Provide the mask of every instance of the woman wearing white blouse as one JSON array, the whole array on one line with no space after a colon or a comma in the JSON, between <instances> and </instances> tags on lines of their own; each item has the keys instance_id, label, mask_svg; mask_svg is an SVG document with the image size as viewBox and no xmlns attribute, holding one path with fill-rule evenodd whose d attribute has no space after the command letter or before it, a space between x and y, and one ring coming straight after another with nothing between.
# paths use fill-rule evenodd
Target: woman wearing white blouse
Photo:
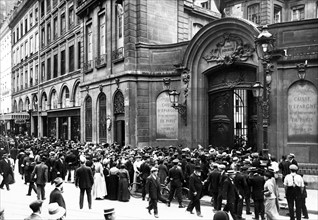
<instances>
[{"instance_id":1,"label":"woman wearing white blouse","mask_svg":"<svg viewBox=\"0 0 318 220\"><path fill-rule=\"evenodd\" d=\"M265 182L266 180L264 187L264 194L265 198L264 203L265 209L265 213L267 216L267 220L275 220L282 219L278 212L277 207L276 199L278 198L277 189L274 188L278 187L273 183L272 175L273 174L269 172L265 172L264 176Z\"/></svg>"}]
</instances>

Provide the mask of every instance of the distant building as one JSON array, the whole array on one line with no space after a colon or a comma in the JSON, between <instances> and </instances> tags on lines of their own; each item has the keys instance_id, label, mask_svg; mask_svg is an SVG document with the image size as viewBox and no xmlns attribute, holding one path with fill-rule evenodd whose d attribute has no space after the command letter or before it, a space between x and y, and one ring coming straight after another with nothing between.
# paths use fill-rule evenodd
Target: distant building
<instances>
[{"instance_id":1,"label":"distant building","mask_svg":"<svg viewBox=\"0 0 318 220\"><path fill-rule=\"evenodd\" d=\"M7 19L3 24L0 29L0 85L0 133L7 132L5 131L10 130L10 122L8 114L11 113L11 105L12 101L11 96L12 92L11 91L11 31L8 25Z\"/></svg>"}]
</instances>

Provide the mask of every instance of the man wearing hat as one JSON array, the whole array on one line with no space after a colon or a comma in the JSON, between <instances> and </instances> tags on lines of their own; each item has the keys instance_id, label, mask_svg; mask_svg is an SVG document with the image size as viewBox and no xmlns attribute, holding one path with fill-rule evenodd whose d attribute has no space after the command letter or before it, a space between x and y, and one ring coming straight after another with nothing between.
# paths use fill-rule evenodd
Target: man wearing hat
<instances>
[{"instance_id":1,"label":"man wearing hat","mask_svg":"<svg viewBox=\"0 0 318 220\"><path fill-rule=\"evenodd\" d=\"M90 167L86 166L86 158L83 156L81 156L80 159L81 166L78 168L77 169L75 173L75 186L80 188L80 202L79 200L80 209L84 208L83 207L84 197L85 190L87 195L88 205L89 209L91 209L92 203L92 197L91 193L92 187L94 183L94 179L92 170Z\"/></svg>"},{"instance_id":2,"label":"man wearing hat","mask_svg":"<svg viewBox=\"0 0 318 220\"><path fill-rule=\"evenodd\" d=\"M35 182L37 186L37 199L40 200L45 200L45 186L47 181L48 183L48 166L44 163L46 162L46 158L45 156L41 156L41 163L36 165L31 175L31 179L35 179Z\"/></svg>"},{"instance_id":3,"label":"man wearing hat","mask_svg":"<svg viewBox=\"0 0 318 220\"><path fill-rule=\"evenodd\" d=\"M32 202L29 206L33 212L30 216L26 217L24 220L42 220L41 214L42 206L42 202L41 200L37 200L33 202Z\"/></svg>"},{"instance_id":4,"label":"man wearing hat","mask_svg":"<svg viewBox=\"0 0 318 220\"><path fill-rule=\"evenodd\" d=\"M55 189L51 192L50 197L49 204L54 202L58 203L58 205L62 207L66 210L66 205L62 194L63 192L63 179L60 177L56 177L58 178L54 179ZM66 216L66 213L65 214Z\"/></svg>"},{"instance_id":5,"label":"man wearing hat","mask_svg":"<svg viewBox=\"0 0 318 220\"><path fill-rule=\"evenodd\" d=\"M295 164L291 164L289 167L291 173L287 175L286 176L284 180L284 184L286 195L286 197L288 204L290 219L290 220L294 220L295 219L294 212L294 204L296 204L296 219L299 220L301 219L301 203L302 195L304 188L304 183L303 178L299 175L297 173L298 168Z\"/></svg>"},{"instance_id":6,"label":"man wearing hat","mask_svg":"<svg viewBox=\"0 0 318 220\"><path fill-rule=\"evenodd\" d=\"M203 183L208 185L209 194L212 196L213 205L215 212L217 209L217 202L219 187L220 178L220 174L221 174L218 168L218 164L216 163L214 163L212 164L213 168L212 172L210 173L208 177Z\"/></svg>"},{"instance_id":7,"label":"man wearing hat","mask_svg":"<svg viewBox=\"0 0 318 220\"><path fill-rule=\"evenodd\" d=\"M260 216L262 220L266 219L264 217L264 195L263 193L265 181L263 176L260 175L260 170L255 167L251 167L247 170L250 172L249 182L251 187L251 196L254 202L254 209L255 215L254 219L259 219Z\"/></svg>"},{"instance_id":8,"label":"man wearing hat","mask_svg":"<svg viewBox=\"0 0 318 220\"><path fill-rule=\"evenodd\" d=\"M10 190L9 185L9 176L10 174L13 179L13 171L11 165L11 163L8 158L8 154L6 153L5 152L2 156L2 159L0 161L0 175L2 175L3 179L0 185L0 188L3 189L3 186L6 185L7 190Z\"/></svg>"},{"instance_id":9,"label":"man wearing hat","mask_svg":"<svg viewBox=\"0 0 318 220\"><path fill-rule=\"evenodd\" d=\"M142 181L142 200L145 200L146 192L146 188L145 190L147 178L150 174L150 170L151 170L150 166L150 162L149 155L144 154L146 155L144 155L145 161L140 165L140 169Z\"/></svg>"},{"instance_id":10,"label":"man wearing hat","mask_svg":"<svg viewBox=\"0 0 318 220\"><path fill-rule=\"evenodd\" d=\"M158 217L158 209L157 204L159 199L161 201L164 203L168 203L161 195L160 182L158 176L158 168L154 167L152 167L151 170L151 174L147 177L145 190L146 188L146 194L149 194L149 204L147 208L149 213L150 214L151 214L151 210L154 209L154 215L157 219Z\"/></svg>"},{"instance_id":11,"label":"man wearing hat","mask_svg":"<svg viewBox=\"0 0 318 220\"><path fill-rule=\"evenodd\" d=\"M227 172L228 178L224 181L223 186L223 192L224 198L226 201L226 205L225 205L223 210L226 211L230 212L231 215L233 219L234 220L242 219L237 216L237 211L236 213L237 207L237 203L239 199L242 199L242 197L239 193L234 183L234 180L236 173L234 170L228 170Z\"/></svg>"},{"instance_id":12,"label":"man wearing hat","mask_svg":"<svg viewBox=\"0 0 318 220\"><path fill-rule=\"evenodd\" d=\"M217 202L217 206L216 210L221 210L223 197L223 186L224 182L227 178L226 171L226 166L224 164L220 164L218 167L220 171L220 175L219 179L218 190Z\"/></svg>"},{"instance_id":13,"label":"man wearing hat","mask_svg":"<svg viewBox=\"0 0 318 220\"><path fill-rule=\"evenodd\" d=\"M194 208L196 209L197 216L202 217L200 206L200 200L202 196L203 186L201 179L201 167L199 166L195 166L194 172L190 175L189 180L189 196L190 202L186 210L192 214L193 207Z\"/></svg>"},{"instance_id":14,"label":"man wearing hat","mask_svg":"<svg viewBox=\"0 0 318 220\"><path fill-rule=\"evenodd\" d=\"M184 208L184 206L182 204L182 185L184 182L184 176L181 167L178 166L179 161L178 159L174 159L172 162L174 163L173 167L169 169L168 177L167 179L167 183L171 182L170 183L170 193L168 198L169 202L168 203L168 207L169 207L175 193L179 203L179 208Z\"/></svg>"}]
</instances>

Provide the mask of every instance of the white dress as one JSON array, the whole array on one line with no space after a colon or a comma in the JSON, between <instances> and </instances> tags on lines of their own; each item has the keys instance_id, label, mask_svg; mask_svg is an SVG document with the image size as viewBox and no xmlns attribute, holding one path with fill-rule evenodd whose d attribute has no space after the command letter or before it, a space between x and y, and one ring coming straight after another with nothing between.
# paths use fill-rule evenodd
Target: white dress
<instances>
[{"instance_id":1,"label":"white dress","mask_svg":"<svg viewBox=\"0 0 318 220\"><path fill-rule=\"evenodd\" d=\"M104 177L102 164L99 162L95 162L94 165L95 168L94 181L92 193L93 195L93 199L99 198L100 199L105 199L103 198L107 195L107 191L105 179Z\"/></svg>"}]
</instances>

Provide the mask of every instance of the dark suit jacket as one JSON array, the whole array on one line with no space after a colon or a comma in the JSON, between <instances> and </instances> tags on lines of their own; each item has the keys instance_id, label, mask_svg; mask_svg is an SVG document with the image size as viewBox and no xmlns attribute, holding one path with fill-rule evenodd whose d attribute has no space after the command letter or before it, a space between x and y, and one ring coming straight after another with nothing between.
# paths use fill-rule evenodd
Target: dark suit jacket
<instances>
[{"instance_id":1,"label":"dark suit jacket","mask_svg":"<svg viewBox=\"0 0 318 220\"><path fill-rule=\"evenodd\" d=\"M158 200L161 196L160 189L161 189L160 185L159 178L153 179L155 178L151 175L147 177L146 184L146 193L149 193L149 198L154 200Z\"/></svg>"},{"instance_id":2,"label":"dark suit jacket","mask_svg":"<svg viewBox=\"0 0 318 220\"><path fill-rule=\"evenodd\" d=\"M57 202L59 206L60 206L66 209L66 205L64 199L60 190L56 188L51 192L50 197L49 204L52 203Z\"/></svg>"},{"instance_id":3,"label":"dark suit jacket","mask_svg":"<svg viewBox=\"0 0 318 220\"><path fill-rule=\"evenodd\" d=\"M192 173L189 178L189 199L195 199L193 198L199 199L201 198L203 189L203 184L202 184L200 176L195 175L197 174ZM196 195L193 194L196 193Z\"/></svg>"},{"instance_id":4,"label":"dark suit jacket","mask_svg":"<svg viewBox=\"0 0 318 220\"><path fill-rule=\"evenodd\" d=\"M78 186L80 187L78 188L91 188L94 183L94 179L92 169L84 165L82 165L76 170L75 177L75 185Z\"/></svg>"},{"instance_id":5,"label":"dark suit jacket","mask_svg":"<svg viewBox=\"0 0 318 220\"><path fill-rule=\"evenodd\" d=\"M42 162L42 163L36 165L31 175L31 179L34 179L36 175L36 179L35 183L38 184L42 185L46 184L47 181L48 183L48 166L46 165Z\"/></svg>"},{"instance_id":6,"label":"dark suit jacket","mask_svg":"<svg viewBox=\"0 0 318 220\"><path fill-rule=\"evenodd\" d=\"M239 172L237 172L235 177L234 180L235 186L237 187L238 191L240 194L240 195L244 196L247 189L248 188L246 180L243 174Z\"/></svg>"},{"instance_id":7,"label":"dark suit jacket","mask_svg":"<svg viewBox=\"0 0 318 220\"><path fill-rule=\"evenodd\" d=\"M172 185L176 186L177 187L181 187L184 181L184 178L183 173L181 168L177 166L173 166L169 171L168 176L169 176L169 180L167 181L170 181Z\"/></svg>"},{"instance_id":8,"label":"dark suit jacket","mask_svg":"<svg viewBox=\"0 0 318 220\"><path fill-rule=\"evenodd\" d=\"M210 192L214 192L214 193L218 192L219 185L220 181L221 173L216 169L214 169L209 175L207 179L207 184L209 184L209 190Z\"/></svg>"},{"instance_id":9,"label":"dark suit jacket","mask_svg":"<svg viewBox=\"0 0 318 220\"><path fill-rule=\"evenodd\" d=\"M223 195L225 195L224 199L228 200L227 201L227 203L234 203L236 199L237 199L239 195L238 191L235 186L233 181L233 184L229 177L224 181L223 186Z\"/></svg>"},{"instance_id":10,"label":"dark suit jacket","mask_svg":"<svg viewBox=\"0 0 318 220\"><path fill-rule=\"evenodd\" d=\"M3 158L0 162L0 173L3 173L4 178L5 177L9 175L10 173L13 177L13 171L11 167L11 165L9 159L7 159L7 163Z\"/></svg>"},{"instance_id":11,"label":"dark suit jacket","mask_svg":"<svg viewBox=\"0 0 318 220\"><path fill-rule=\"evenodd\" d=\"M62 162L59 158L57 161L56 159L55 165L55 169L57 173L57 176L62 178L64 181L66 174L67 170L66 166L66 162L64 161Z\"/></svg>"},{"instance_id":12,"label":"dark suit jacket","mask_svg":"<svg viewBox=\"0 0 318 220\"><path fill-rule=\"evenodd\" d=\"M264 177L258 174L254 175L255 176L250 177L250 182L249 180L251 187L251 195L254 201L255 200L260 200L264 199L264 193L263 195L264 186L265 182Z\"/></svg>"}]
</instances>

